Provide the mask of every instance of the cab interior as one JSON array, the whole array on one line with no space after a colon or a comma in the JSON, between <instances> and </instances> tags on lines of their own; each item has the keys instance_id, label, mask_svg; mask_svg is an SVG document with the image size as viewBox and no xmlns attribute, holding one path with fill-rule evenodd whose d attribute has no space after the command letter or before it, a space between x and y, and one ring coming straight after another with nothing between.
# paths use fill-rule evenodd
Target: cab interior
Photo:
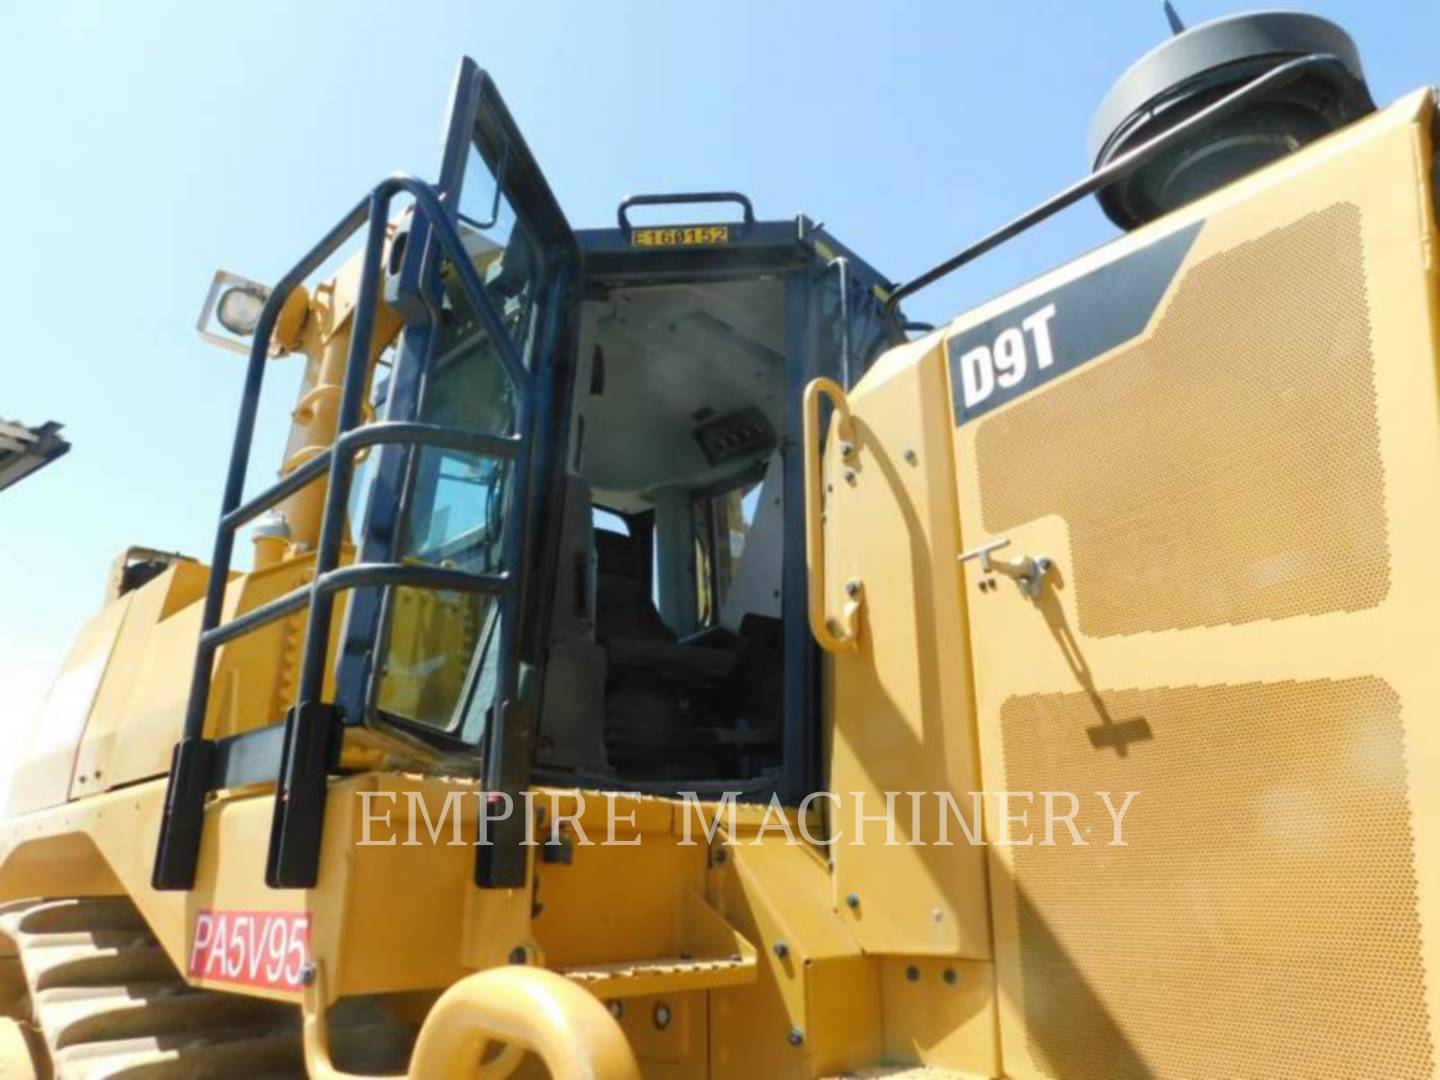
<instances>
[{"instance_id":1,"label":"cab interior","mask_svg":"<svg viewBox=\"0 0 1440 1080\"><path fill-rule=\"evenodd\" d=\"M786 438L786 291L778 279L757 279L637 285L616 288L582 304L577 364L566 449L564 506L537 754L539 768L641 787L679 781L763 781L780 767L783 666L781 607L784 514L781 450Z\"/></svg>"}]
</instances>

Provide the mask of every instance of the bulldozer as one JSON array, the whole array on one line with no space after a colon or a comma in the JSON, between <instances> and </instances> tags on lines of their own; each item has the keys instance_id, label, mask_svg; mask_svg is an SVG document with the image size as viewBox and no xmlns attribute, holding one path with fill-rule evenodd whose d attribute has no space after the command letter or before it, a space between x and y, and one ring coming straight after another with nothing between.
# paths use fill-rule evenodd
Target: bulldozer
<instances>
[{"instance_id":1,"label":"bulldozer","mask_svg":"<svg viewBox=\"0 0 1440 1080\"><path fill-rule=\"evenodd\" d=\"M1051 1078L1432 1077L1440 1022L1440 670L1425 631L1440 603L1440 300L1435 91L1423 88L1377 109L1350 37L1316 16L1261 12L1176 30L1119 79L1094 116L1086 175L1057 195L908 282L890 279L808 216L768 221L733 190L628 196L610 226L572 229L491 78L467 58L454 81L437 180L383 179L273 284L218 272L199 318L203 336L246 357L237 425L209 562L156 547L122 553L22 747L0 838L0 1077L410 1076ZM909 321L902 305L920 289L1092 196L1120 231L1114 239L935 328ZM284 368L301 384L274 483L248 484L264 381Z\"/></svg>"}]
</instances>

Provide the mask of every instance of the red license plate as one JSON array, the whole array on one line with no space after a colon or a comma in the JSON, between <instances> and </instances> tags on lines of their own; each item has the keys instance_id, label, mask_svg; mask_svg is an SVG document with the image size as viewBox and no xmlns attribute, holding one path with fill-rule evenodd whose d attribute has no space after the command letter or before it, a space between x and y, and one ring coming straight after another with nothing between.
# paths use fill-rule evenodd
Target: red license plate
<instances>
[{"instance_id":1,"label":"red license plate","mask_svg":"<svg viewBox=\"0 0 1440 1080\"><path fill-rule=\"evenodd\" d=\"M198 913L195 920L187 974L195 978L282 990L299 990L303 988L310 963L310 914L301 912L224 911L206 910Z\"/></svg>"}]
</instances>

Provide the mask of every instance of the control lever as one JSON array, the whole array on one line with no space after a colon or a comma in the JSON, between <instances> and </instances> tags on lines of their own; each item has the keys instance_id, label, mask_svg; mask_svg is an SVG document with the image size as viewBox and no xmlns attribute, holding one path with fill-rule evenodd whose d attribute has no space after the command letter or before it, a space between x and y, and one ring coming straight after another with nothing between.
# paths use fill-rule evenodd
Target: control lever
<instances>
[{"instance_id":1,"label":"control lever","mask_svg":"<svg viewBox=\"0 0 1440 1080\"><path fill-rule=\"evenodd\" d=\"M1043 589L1046 578L1053 568L1053 561L1047 556L1034 557L1026 555L1005 559L992 558L992 552L1008 546L1012 541L1007 537L991 541L961 554L958 559L963 563L978 558L982 572L999 574L1012 578L1029 599L1038 599Z\"/></svg>"}]
</instances>

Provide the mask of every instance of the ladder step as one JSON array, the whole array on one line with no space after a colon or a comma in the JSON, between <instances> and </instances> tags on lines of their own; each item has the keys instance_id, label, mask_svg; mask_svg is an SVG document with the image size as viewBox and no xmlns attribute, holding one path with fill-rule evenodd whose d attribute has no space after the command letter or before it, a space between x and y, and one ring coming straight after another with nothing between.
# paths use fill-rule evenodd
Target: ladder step
<instances>
[{"instance_id":1,"label":"ladder step","mask_svg":"<svg viewBox=\"0 0 1440 1080\"><path fill-rule=\"evenodd\" d=\"M970 1080L975 1075L927 1066L903 1065L881 1065L826 1076L821 1080Z\"/></svg>"},{"instance_id":2,"label":"ladder step","mask_svg":"<svg viewBox=\"0 0 1440 1080\"><path fill-rule=\"evenodd\" d=\"M559 972L603 998L631 997L664 992L677 992L742 985L755 980L757 972L755 959L735 956L706 958L672 957L558 968Z\"/></svg>"}]
</instances>

